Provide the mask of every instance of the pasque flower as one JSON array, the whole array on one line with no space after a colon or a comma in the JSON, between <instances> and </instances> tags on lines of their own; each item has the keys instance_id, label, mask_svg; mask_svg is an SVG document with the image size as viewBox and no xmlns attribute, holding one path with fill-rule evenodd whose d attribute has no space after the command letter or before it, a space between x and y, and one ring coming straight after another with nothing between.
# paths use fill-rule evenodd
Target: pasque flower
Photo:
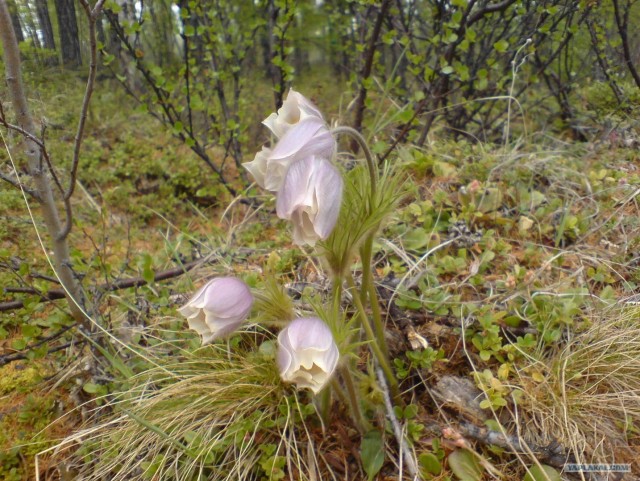
<instances>
[{"instance_id":1,"label":"pasque flower","mask_svg":"<svg viewBox=\"0 0 640 481\"><path fill-rule=\"evenodd\" d=\"M262 123L271 130L277 138L281 138L287 131L298 123L310 117L314 117L322 120L323 116L316 106L305 97L298 92L290 89L280 109L275 113L270 114Z\"/></svg>"},{"instance_id":2,"label":"pasque flower","mask_svg":"<svg viewBox=\"0 0 640 481\"><path fill-rule=\"evenodd\" d=\"M272 192L280 191L286 173L290 165L296 161L313 156L317 156L331 159L336 149L336 143L322 118L311 116L291 126L272 149L264 148L257 153L253 161L242 165L250 172L261 187Z\"/></svg>"},{"instance_id":3,"label":"pasque flower","mask_svg":"<svg viewBox=\"0 0 640 481\"><path fill-rule=\"evenodd\" d=\"M324 387L329 380L337 365L339 357L339 352L330 330L326 324L318 318L313 317L309 318L299 318L293 321L278 334L278 342L277 361L281 377L284 381L294 383L300 388L309 388L316 394Z\"/></svg>"},{"instance_id":4,"label":"pasque flower","mask_svg":"<svg viewBox=\"0 0 640 481\"><path fill-rule=\"evenodd\" d=\"M282 186L277 196L276 209L278 217L291 221L293 225L293 240L297 245L308 244L312 246L320 239L325 239L329 236L336 224L341 206L343 185L343 180L337 168L324 158L311 156L293 163L288 170Z\"/></svg>"},{"instance_id":5,"label":"pasque flower","mask_svg":"<svg viewBox=\"0 0 640 481\"><path fill-rule=\"evenodd\" d=\"M231 277L214 278L206 284L178 311L187 318L189 327L202 336L202 345L207 344L218 338L226 336L236 330L248 316L251 310L253 302L253 297L247 285L239 279Z\"/></svg>"}]
</instances>

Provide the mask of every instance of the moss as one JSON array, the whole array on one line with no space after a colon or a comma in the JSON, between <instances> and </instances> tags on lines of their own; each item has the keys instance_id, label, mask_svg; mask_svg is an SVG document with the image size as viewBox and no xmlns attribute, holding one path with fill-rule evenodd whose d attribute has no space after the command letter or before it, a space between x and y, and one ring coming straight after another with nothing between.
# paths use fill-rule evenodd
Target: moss
<instances>
[{"instance_id":1,"label":"moss","mask_svg":"<svg viewBox=\"0 0 640 481\"><path fill-rule=\"evenodd\" d=\"M0 368L0 395L9 393L13 391L23 391L27 390L32 386L38 383L42 378L43 371L41 366L34 366L24 367L14 364L10 364Z\"/></svg>"}]
</instances>

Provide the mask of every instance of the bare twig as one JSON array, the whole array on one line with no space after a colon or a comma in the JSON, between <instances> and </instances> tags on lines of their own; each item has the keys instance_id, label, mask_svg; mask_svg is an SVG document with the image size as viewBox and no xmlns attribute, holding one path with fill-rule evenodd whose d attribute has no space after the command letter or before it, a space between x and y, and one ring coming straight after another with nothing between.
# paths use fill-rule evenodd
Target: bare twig
<instances>
[{"instance_id":1,"label":"bare twig","mask_svg":"<svg viewBox=\"0 0 640 481\"><path fill-rule=\"evenodd\" d=\"M121 279L111 283L102 284L96 287L96 291L113 291L146 285L148 282L140 276L135 278ZM191 270L197 266L203 263L203 260L198 260L167 270L156 273L154 277L154 282L158 282L177 277ZM39 295L42 301L49 301L64 298L65 294L63 289L52 289L45 293L41 293L37 290L33 288L6 288L6 292L21 292L35 295ZM23 301L16 300L3 303L0 303L0 312L18 309L24 307Z\"/></svg>"},{"instance_id":2,"label":"bare twig","mask_svg":"<svg viewBox=\"0 0 640 481\"><path fill-rule=\"evenodd\" d=\"M99 0L92 10L87 0L80 0L81 5L85 11L89 26L90 56L89 74L80 113L77 130L75 135L72 165L70 175L69 185L63 196L65 203L66 214L64 227L59 234L59 238L65 238L71 230L72 224L72 219L69 201L75 189L80 155L80 150L84 136L84 132L90 101L94 88L97 69L97 52L96 29L96 22L101 11L105 0Z\"/></svg>"},{"instance_id":3,"label":"bare twig","mask_svg":"<svg viewBox=\"0 0 640 481\"><path fill-rule=\"evenodd\" d=\"M0 359L0 367L15 361L20 360L29 359L29 351L26 352L20 352L9 355L1 356ZM76 341L73 341L57 346L51 348L47 350L47 355L56 352L66 349L73 345L79 345L84 344L87 340L80 340Z\"/></svg>"},{"instance_id":4,"label":"bare twig","mask_svg":"<svg viewBox=\"0 0 640 481\"><path fill-rule=\"evenodd\" d=\"M399 422L394 412L387 383L385 379L384 374L380 368L376 369L378 381L383 394L385 409L387 417L391 424L401 456L411 477L414 481L422 479L419 475L415 458L413 454L409 449Z\"/></svg>"},{"instance_id":5,"label":"bare twig","mask_svg":"<svg viewBox=\"0 0 640 481\"><path fill-rule=\"evenodd\" d=\"M147 83L153 91L159 105L166 118L162 120L164 124L174 126L181 118L175 107L171 104L170 94L156 83L152 74L148 68L135 56L136 48L131 43L118 19L118 15L107 9L105 13L108 20L115 33L122 43L135 64L136 69L141 73ZM201 144L198 138L190 134L186 131L174 134L206 163L209 168L217 175L225 189L233 196L237 196L237 192L229 183L226 179L222 170L216 166ZM188 133L188 137L184 134Z\"/></svg>"},{"instance_id":6,"label":"bare twig","mask_svg":"<svg viewBox=\"0 0 640 481\"><path fill-rule=\"evenodd\" d=\"M22 189L26 192L33 197L37 199L37 192L33 190L28 188L15 179L8 176L1 172L0 173L0 180L6 181L6 182L10 184L14 187L18 189Z\"/></svg>"}]
</instances>

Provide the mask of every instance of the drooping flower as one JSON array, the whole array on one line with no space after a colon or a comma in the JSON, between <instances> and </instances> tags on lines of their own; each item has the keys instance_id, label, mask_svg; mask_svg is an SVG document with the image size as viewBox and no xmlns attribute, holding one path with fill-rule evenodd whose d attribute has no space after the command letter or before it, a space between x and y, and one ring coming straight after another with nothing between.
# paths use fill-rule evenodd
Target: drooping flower
<instances>
[{"instance_id":1,"label":"drooping flower","mask_svg":"<svg viewBox=\"0 0 640 481\"><path fill-rule=\"evenodd\" d=\"M298 123L310 117L314 117L322 120L323 116L316 106L305 97L298 92L290 89L285 100L277 113L272 113L262 122L277 138L281 138L287 131Z\"/></svg>"},{"instance_id":2,"label":"drooping flower","mask_svg":"<svg viewBox=\"0 0 640 481\"><path fill-rule=\"evenodd\" d=\"M224 337L237 329L249 315L253 302L253 297L247 285L239 279L231 277L214 278L206 284L182 307L178 309L181 314L187 318L189 327L202 336L202 344L205 345L218 338Z\"/></svg>"},{"instance_id":3,"label":"drooping flower","mask_svg":"<svg viewBox=\"0 0 640 481\"><path fill-rule=\"evenodd\" d=\"M257 153L253 161L242 164L253 175L257 183L264 189L275 192L280 190L286 173L290 165L296 161L312 156L317 156L331 159L336 149L336 143L325 123L321 118L311 116L299 122L287 131L272 149L264 148Z\"/></svg>"},{"instance_id":4,"label":"drooping flower","mask_svg":"<svg viewBox=\"0 0 640 481\"><path fill-rule=\"evenodd\" d=\"M332 163L321 157L312 156L296 162L289 167L283 184L277 196L276 209L278 217L291 221L293 225L293 241L299 245L308 244L312 246L320 239L326 239L331 233L337 221L342 201L343 181L339 171Z\"/></svg>"},{"instance_id":5,"label":"drooping flower","mask_svg":"<svg viewBox=\"0 0 640 481\"><path fill-rule=\"evenodd\" d=\"M278 334L278 341L277 362L282 379L286 382L294 383L300 388L309 388L316 394L326 385L337 366L339 356L339 352L330 330L326 324L319 318L313 317L309 318L297 318Z\"/></svg>"}]
</instances>

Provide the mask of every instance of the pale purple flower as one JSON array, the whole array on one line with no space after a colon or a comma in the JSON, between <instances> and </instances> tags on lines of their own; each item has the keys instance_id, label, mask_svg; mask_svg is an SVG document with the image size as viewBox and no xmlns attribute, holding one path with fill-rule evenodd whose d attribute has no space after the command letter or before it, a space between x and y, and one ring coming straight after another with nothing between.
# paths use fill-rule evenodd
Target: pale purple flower
<instances>
[{"instance_id":1,"label":"pale purple flower","mask_svg":"<svg viewBox=\"0 0 640 481\"><path fill-rule=\"evenodd\" d=\"M262 123L271 130L276 137L281 138L290 129L298 123L309 117L314 117L322 120L323 118L321 113L314 104L305 97L291 88L280 109L275 113L270 114Z\"/></svg>"},{"instance_id":2,"label":"pale purple flower","mask_svg":"<svg viewBox=\"0 0 640 481\"><path fill-rule=\"evenodd\" d=\"M337 221L341 206L343 182L340 172L332 163L321 157L310 157L296 162L290 166L281 189L277 194L276 209L278 217L291 221L293 225L293 241L299 245L308 244L312 246L320 239L326 239L331 233Z\"/></svg>"},{"instance_id":3,"label":"pale purple flower","mask_svg":"<svg viewBox=\"0 0 640 481\"><path fill-rule=\"evenodd\" d=\"M182 307L177 310L187 318L189 327L202 336L202 345L207 344L218 338L224 337L237 329L247 318L251 310L253 302L253 297L247 285L239 279L230 277L214 278L206 284Z\"/></svg>"},{"instance_id":4,"label":"pale purple flower","mask_svg":"<svg viewBox=\"0 0 640 481\"><path fill-rule=\"evenodd\" d=\"M309 388L316 394L326 385L337 366L339 357L339 352L330 330L326 324L318 318L300 318L293 321L279 333L278 338L277 362L282 379L286 382L294 383L300 388Z\"/></svg>"},{"instance_id":5,"label":"pale purple flower","mask_svg":"<svg viewBox=\"0 0 640 481\"><path fill-rule=\"evenodd\" d=\"M317 156L331 159L336 149L336 143L325 123L321 118L310 116L299 122L289 129L272 149L263 148L261 152L257 153L253 161L243 164L254 177L256 181L261 187L273 192L280 191L286 173L290 165L296 161L312 156Z\"/></svg>"}]
</instances>

